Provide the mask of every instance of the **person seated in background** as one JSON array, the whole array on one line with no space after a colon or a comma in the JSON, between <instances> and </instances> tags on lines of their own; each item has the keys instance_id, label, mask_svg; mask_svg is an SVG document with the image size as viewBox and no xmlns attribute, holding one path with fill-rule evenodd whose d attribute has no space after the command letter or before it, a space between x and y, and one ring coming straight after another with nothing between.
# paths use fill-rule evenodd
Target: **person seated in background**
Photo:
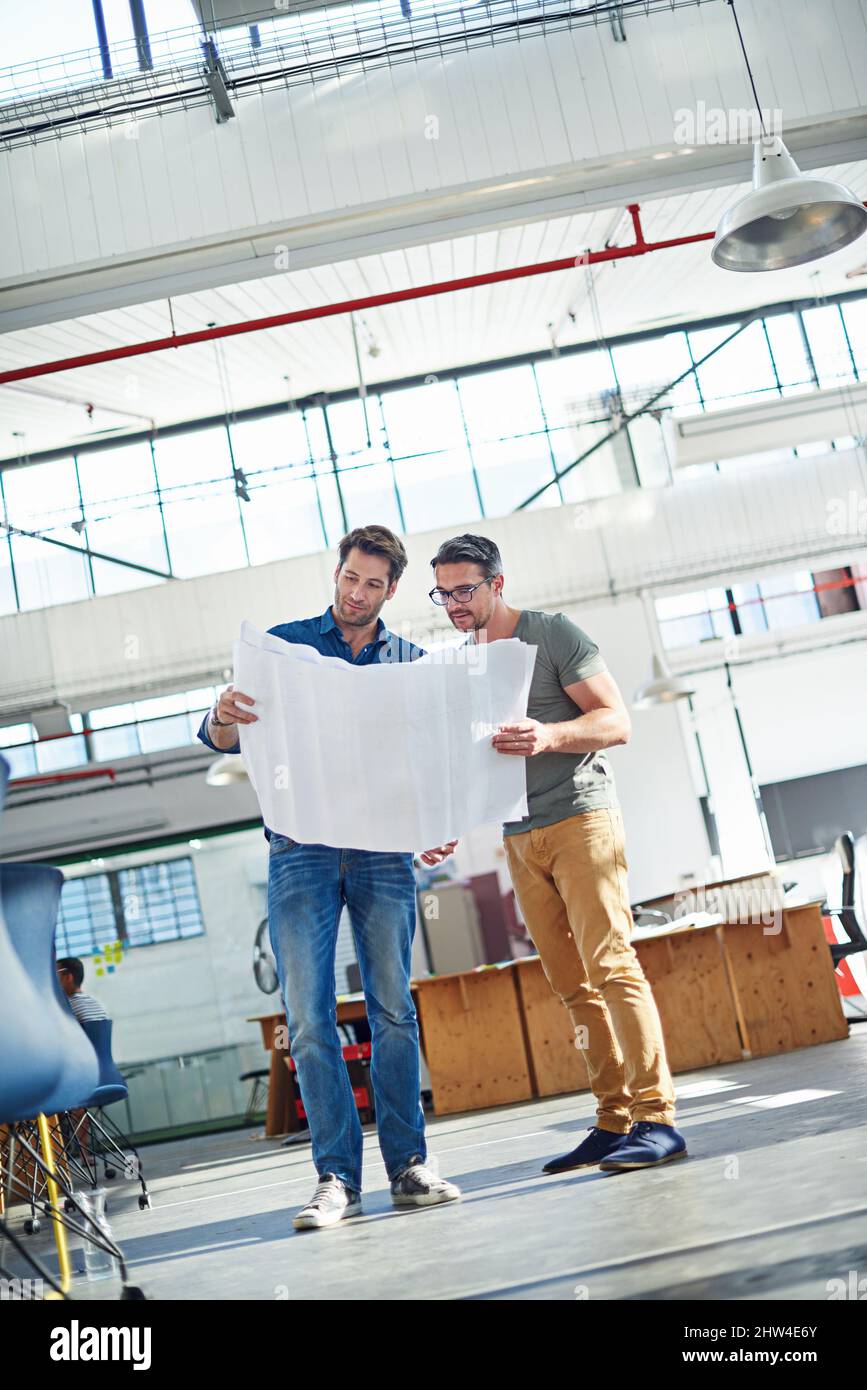
<instances>
[{"instance_id":1,"label":"person seated in background","mask_svg":"<svg viewBox=\"0 0 867 1390\"><path fill-rule=\"evenodd\" d=\"M72 1011L79 1022L107 1019L109 1015L100 1001L93 996L84 992L81 988L84 976L84 967L80 958L64 958L57 961L57 970L60 983L69 1000Z\"/></svg>"}]
</instances>

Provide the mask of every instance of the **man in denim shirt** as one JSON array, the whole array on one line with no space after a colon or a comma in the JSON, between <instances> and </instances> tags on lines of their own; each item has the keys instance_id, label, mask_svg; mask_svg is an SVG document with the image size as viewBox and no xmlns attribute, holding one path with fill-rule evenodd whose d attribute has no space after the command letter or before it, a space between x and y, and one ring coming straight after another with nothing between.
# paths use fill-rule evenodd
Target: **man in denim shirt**
<instances>
[{"instance_id":1,"label":"man in denim shirt","mask_svg":"<svg viewBox=\"0 0 867 1390\"><path fill-rule=\"evenodd\" d=\"M338 925L344 903L349 910L372 1032L371 1074L380 1145L395 1205L419 1206L456 1200L461 1192L428 1169L420 1091L418 1025L410 988L411 952L416 920L416 886L411 853L375 852L298 843L265 827L269 845L269 932L287 1017L290 1045L311 1134L313 1159L319 1178L313 1198L293 1219L296 1229L324 1227L361 1212L362 1132L335 1022L335 954ZM333 604L321 616L277 625L269 633L358 665L417 659L422 649L389 633L379 614L384 602L392 597L408 560L401 540L383 526L353 529L340 543ZM197 737L217 752L240 753L237 725L255 722L254 700L230 685L203 721ZM423 861L433 865L453 852L455 841L422 854Z\"/></svg>"}]
</instances>

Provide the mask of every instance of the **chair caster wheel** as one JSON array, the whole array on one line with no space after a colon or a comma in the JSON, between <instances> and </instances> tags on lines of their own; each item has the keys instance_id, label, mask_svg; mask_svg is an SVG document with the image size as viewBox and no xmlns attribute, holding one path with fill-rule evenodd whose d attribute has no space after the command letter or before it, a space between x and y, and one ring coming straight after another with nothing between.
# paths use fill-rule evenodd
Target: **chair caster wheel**
<instances>
[{"instance_id":1,"label":"chair caster wheel","mask_svg":"<svg viewBox=\"0 0 867 1390\"><path fill-rule=\"evenodd\" d=\"M74 1203L68 1198L64 1198L64 1212L69 1213L73 1212L75 1209Z\"/></svg>"},{"instance_id":2,"label":"chair caster wheel","mask_svg":"<svg viewBox=\"0 0 867 1390\"><path fill-rule=\"evenodd\" d=\"M106 1167L104 1174L105 1180L110 1181L115 1177L116 1170L110 1167Z\"/></svg>"},{"instance_id":3,"label":"chair caster wheel","mask_svg":"<svg viewBox=\"0 0 867 1390\"><path fill-rule=\"evenodd\" d=\"M31 1235L38 1234L41 1228L41 1221L37 1218L28 1218L24 1223L24 1230L27 1235Z\"/></svg>"},{"instance_id":4,"label":"chair caster wheel","mask_svg":"<svg viewBox=\"0 0 867 1390\"><path fill-rule=\"evenodd\" d=\"M150 1209L152 1205L151 1201L150 1194L140 1194L138 1198L138 1205L140 1210Z\"/></svg>"},{"instance_id":5,"label":"chair caster wheel","mask_svg":"<svg viewBox=\"0 0 867 1390\"><path fill-rule=\"evenodd\" d=\"M121 1301L146 1301L146 1296L142 1289L137 1286L124 1285L121 1291L120 1297Z\"/></svg>"}]
</instances>

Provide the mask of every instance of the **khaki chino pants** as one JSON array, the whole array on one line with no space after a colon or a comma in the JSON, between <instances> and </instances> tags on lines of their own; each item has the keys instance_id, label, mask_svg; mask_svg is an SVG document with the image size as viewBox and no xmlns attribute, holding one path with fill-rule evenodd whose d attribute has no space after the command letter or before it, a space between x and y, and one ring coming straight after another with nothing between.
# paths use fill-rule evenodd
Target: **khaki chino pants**
<instances>
[{"instance_id":1,"label":"khaki chino pants","mask_svg":"<svg viewBox=\"0 0 867 1390\"><path fill-rule=\"evenodd\" d=\"M620 810L599 809L578 814L548 826L503 837L516 897L550 984L568 1010L576 1033L576 1047L583 1051L597 1108L597 1126L621 1134L639 1120L674 1125L675 1096L656 1004L630 939L633 922L628 899L624 828Z\"/></svg>"}]
</instances>

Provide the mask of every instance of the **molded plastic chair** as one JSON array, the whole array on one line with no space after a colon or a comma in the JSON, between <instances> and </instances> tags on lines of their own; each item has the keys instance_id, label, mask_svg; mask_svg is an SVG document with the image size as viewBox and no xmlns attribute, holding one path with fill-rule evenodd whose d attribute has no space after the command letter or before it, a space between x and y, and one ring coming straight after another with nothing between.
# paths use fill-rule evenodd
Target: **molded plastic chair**
<instances>
[{"instance_id":1,"label":"molded plastic chair","mask_svg":"<svg viewBox=\"0 0 867 1390\"><path fill-rule=\"evenodd\" d=\"M38 995L38 1021L49 1043L60 1057L60 1072L52 1089L18 1110L13 1119L35 1119L40 1112L49 1115L85 1106L99 1083L99 1065L93 1045L75 1018L57 977L55 940L57 913L63 881L63 872L51 866L12 863L0 865L0 889L7 926L12 943Z\"/></svg>"},{"instance_id":2,"label":"molded plastic chair","mask_svg":"<svg viewBox=\"0 0 867 1390\"><path fill-rule=\"evenodd\" d=\"M30 1117L44 1109L43 1101L48 1098L56 1087L64 1064L61 1050L46 1023L46 1009L18 954L4 919L2 889L0 884L0 1123L8 1123L24 1117ZM0 756L0 821L9 777L9 764Z\"/></svg>"},{"instance_id":3,"label":"molded plastic chair","mask_svg":"<svg viewBox=\"0 0 867 1390\"><path fill-rule=\"evenodd\" d=\"M99 1078L97 1088L86 1102L87 1108L105 1106L128 1098L129 1090L113 1059L111 1048L112 1019L77 1021L88 1037L96 1053L99 1066Z\"/></svg>"}]
</instances>

